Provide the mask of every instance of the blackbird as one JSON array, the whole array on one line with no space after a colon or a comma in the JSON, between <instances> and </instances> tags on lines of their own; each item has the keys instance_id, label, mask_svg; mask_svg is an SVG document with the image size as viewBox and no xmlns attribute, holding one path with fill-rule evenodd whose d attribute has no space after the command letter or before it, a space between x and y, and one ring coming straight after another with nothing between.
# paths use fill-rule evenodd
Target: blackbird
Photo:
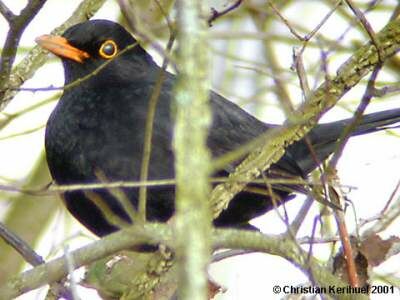
<instances>
[{"instance_id":1,"label":"blackbird","mask_svg":"<svg viewBox=\"0 0 400 300\"><path fill-rule=\"evenodd\" d=\"M81 184L108 181L139 181L145 128L148 109L148 103L155 87L160 69L150 56L121 25L105 20L91 20L72 26L61 36L45 35L37 38L37 43L62 59L66 85L73 84L65 90L49 119L46 127L45 144L48 166L56 184ZM212 125L209 131L207 144L214 158L236 149L278 125L265 124L218 94L210 90L210 104L212 112ZM267 176L304 178L334 151L344 128L352 120L343 120L335 122L317 125L307 136L315 154L311 155L309 145L303 140L288 147L283 157L269 169ZM174 179L174 155L171 143L173 136L173 120L171 105L176 76L167 72L160 93L155 115L152 142L152 148L148 176L149 180ZM63 196L68 209L81 223L98 236L103 236L119 229L115 224L111 224L93 200L98 198L111 211L127 222L132 222L114 192L104 188L89 191L77 190L65 192ZM273 208L273 202L266 186L261 184L254 184L234 197L228 206L214 222L215 226L246 227L249 221ZM166 221L174 214L174 185L148 188L146 218L150 221ZM361 121L351 135L359 135L380 130L386 126L400 121L400 108L363 116ZM281 203L293 197L292 186L272 185L274 195ZM122 188L124 195L136 208L138 203L138 188ZM218 171L213 176L227 176L241 160L237 160Z\"/></svg>"}]
</instances>

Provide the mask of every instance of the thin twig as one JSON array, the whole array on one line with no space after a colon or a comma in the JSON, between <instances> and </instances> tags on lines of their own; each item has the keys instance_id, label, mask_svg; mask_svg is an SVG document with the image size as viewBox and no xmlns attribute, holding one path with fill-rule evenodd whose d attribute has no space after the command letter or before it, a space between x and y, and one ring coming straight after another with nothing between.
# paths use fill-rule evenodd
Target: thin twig
<instances>
[{"instance_id":1,"label":"thin twig","mask_svg":"<svg viewBox=\"0 0 400 300\"><path fill-rule=\"evenodd\" d=\"M36 87L32 88L28 87L17 87L15 88L11 87L10 89L17 91L31 92L33 93L45 91L60 91L64 90L65 86L55 86L51 84L47 87Z\"/></svg>"},{"instance_id":2,"label":"thin twig","mask_svg":"<svg viewBox=\"0 0 400 300\"><path fill-rule=\"evenodd\" d=\"M358 276L356 264L354 258L355 258L350 239L346 223L345 214L344 210L333 210L338 230L342 245L345 260L346 264L346 269L350 285L353 287L358 287L360 282ZM338 207L344 207L344 198L340 189L336 189L330 188L327 194L327 196L331 202L335 203ZM327 168L326 172L328 177L333 181L338 181L338 178L336 174L336 170L333 166Z\"/></svg>"},{"instance_id":3,"label":"thin twig","mask_svg":"<svg viewBox=\"0 0 400 300\"><path fill-rule=\"evenodd\" d=\"M298 212L295 218L291 223L289 228L288 228L293 236L296 236L311 207L314 202L313 198L311 196L307 196L302 206Z\"/></svg>"},{"instance_id":4,"label":"thin twig","mask_svg":"<svg viewBox=\"0 0 400 300\"><path fill-rule=\"evenodd\" d=\"M375 66L373 71L369 79L366 90L361 100L359 105L356 110L351 121L347 127L343 131L343 133L339 140L338 146L334 153L329 165L330 168L335 168L343 152L344 148L352 133L360 122L363 114L370 102L374 94L373 92L375 88L375 84L377 77L379 73L382 68L382 63Z\"/></svg>"},{"instance_id":5,"label":"thin twig","mask_svg":"<svg viewBox=\"0 0 400 300\"><path fill-rule=\"evenodd\" d=\"M383 215L384 215L390 206L390 205L394 199L396 195L400 190L400 180L399 180L391 194L388 200L385 205L380 214Z\"/></svg>"},{"instance_id":6,"label":"thin twig","mask_svg":"<svg viewBox=\"0 0 400 300\"><path fill-rule=\"evenodd\" d=\"M139 219L137 211L135 207L128 197L124 190L120 188L114 188L112 189L108 189L108 191L121 205L123 209L127 214L133 223ZM101 210L106 210L108 214L112 214L111 219L117 220L121 221L119 222L122 226L126 226L128 223L119 215L112 211L108 205L101 195L94 192L89 191L92 195L92 199L96 201L96 206L98 203ZM105 183L109 181L105 174L101 170L95 170L95 174L98 180Z\"/></svg>"},{"instance_id":7,"label":"thin twig","mask_svg":"<svg viewBox=\"0 0 400 300\"><path fill-rule=\"evenodd\" d=\"M0 7L5 17L9 22L10 28L7 35L6 40L3 46L0 61L0 97L7 85L11 71L15 58L17 51L19 42L23 32L28 25L33 19L42 7L47 0L30 0L27 4L21 11L19 15L17 16L10 17L10 12L2 2Z\"/></svg>"},{"instance_id":8,"label":"thin twig","mask_svg":"<svg viewBox=\"0 0 400 300\"><path fill-rule=\"evenodd\" d=\"M10 25L12 23L15 17L14 13L2 2L4 1L0 1L0 12Z\"/></svg>"},{"instance_id":9,"label":"thin twig","mask_svg":"<svg viewBox=\"0 0 400 300\"><path fill-rule=\"evenodd\" d=\"M23 115L50 103L56 100L60 97L60 94L56 93L50 97L34 104L26 107L14 113L6 113L2 112L3 116L4 114L4 120L3 118L0 122L0 129L4 128L6 126L15 119Z\"/></svg>"},{"instance_id":10,"label":"thin twig","mask_svg":"<svg viewBox=\"0 0 400 300\"><path fill-rule=\"evenodd\" d=\"M140 181L147 181L151 154L152 139L153 133L153 128L157 104L160 97L161 91L164 81L166 77L166 69L168 65L168 57L164 57L162 67L159 72L156 84L149 99L144 138L143 151L142 161L140 173ZM139 189L139 195L138 208L139 216L141 221L146 221L146 207L147 187L142 185ZM166 48L166 52L169 52L172 48L175 37L174 33L171 30L169 40ZM169 28L172 30L172 27Z\"/></svg>"},{"instance_id":11,"label":"thin twig","mask_svg":"<svg viewBox=\"0 0 400 300\"><path fill-rule=\"evenodd\" d=\"M209 27L211 27L213 22L220 17L232 11L238 7L240 6L243 1L244 0L237 0L237 1L230 6L229 6L225 9L221 11L217 11L216 9L212 7L211 10L212 15L209 18L207 22L208 22Z\"/></svg>"},{"instance_id":12,"label":"thin twig","mask_svg":"<svg viewBox=\"0 0 400 300\"><path fill-rule=\"evenodd\" d=\"M45 63L47 55L45 51L36 46L26 55L18 65L14 67L12 71L7 78L7 85L6 89L0 89L0 95L2 99L0 102L0 109L3 109L17 93L17 88L21 86L25 81L32 77L37 69ZM96 1L92 0L83 0L68 19L64 23L53 30L51 34L60 34L67 28L79 22L85 21L93 15L103 4L106 0L100 0Z\"/></svg>"},{"instance_id":13,"label":"thin twig","mask_svg":"<svg viewBox=\"0 0 400 300\"><path fill-rule=\"evenodd\" d=\"M320 238L313 236L309 237L307 236L305 237L297 238L297 242L300 244L316 244L335 243L341 240L340 239L339 237L326 237Z\"/></svg>"},{"instance_id":14,"label":"thin twig","mask_svg":"<svg viewBox=\"0 0 400 300\"><path fill-rule=\"evenodd\" d=\"M51 85L48 87L28 88L14 87L16 88L11 87L10 89L12 90L19 91L28 91L32 92L45 91L65 91L73 88L77 86L79 86L86 81L92 78L102 71L107 65L111 63L120 56L132 49L138 46L137 42L134 43L130 45L129 45L122 50L115 56L111 59L107 60L101 64L94 70L88 74L84 76L78 78L70 83L66 85L60 86L59 87Z\"/></svg>"},{"instance_id":15,"label":"thin twig","mask_svg":"<svg viewBox=\"0 0 400 300\"><path fill-rule=\"evenodd\" d=\"M393 202L389 209L386 208L387 204L382 212L375 218L379 221L370 228L364 232L363 236L370 236L370 235L378 233L384 230L400 216L400 196L397 197L396 201L391 201L391 199L395 197L399 190L400 183L400 179L390 197L389 202ZM385 213L381 213L384 211L385 209Z\"/></svg>"},{"instance_id":16,"label":"thin twig","mask_svg":"<svg viewBox=\"0 0 400 300\"><path fill-rule=\"evenodd\" d=\"M293 67L291 68L295 69L299 79L300 87L303 93L303 97L305 101L308 99L311 92L306 73L302 58L302 51L297 51L294 47L293 52Z\"/></svg>"},{"instance_id":17,"label":"thin twig","mask_svg":"<svg viewBox=\"0 0 400 300\"><path fill-rule=\"evenodd\" d=\"M372 95L375 97L381 97L385 96L389 94L393 94L398 93L400 92L400 86L398 85L394 85L392 86L386 86L382 88L376 89L378 88L374 88L372 92Z\"/></svg>"},{"instance_id":18,"label":"thin twig","mask_svg":"<svg viewBox=\"0 0 400 300\"><path fill-rule=\"evenodd\" d=\"M314 239L318 223L321 223L321 215L320 217L319 215L315 217L313 221L313 225L311 231L311 239L310 237L311 242L309 244L309 248L307 252L307 266L310 266L309 262L310 262L313 256L313 251L314 243L312 242ZM309 269L311 277L312 276L311 280L315 285L315 280L312 273L310 272L312 271L310 267ZM295 241L300 245L297 240Z\"/></svg>"},{"instance_id":19,"label":"thin twig","mask_svg":"<svg viewBox=\"0 0 400 300\"><path fill-rule=\"evenodd\" d=\"M0 222L0 237L9 245L13 248L23 257L25 261L32 265L33 267L45 264L45 262L42 257L35 252L26 242ZM54 282L50 284L50 292L55 295L57 295L57 300L61 295L65 295L68 293L64 287L62 280Z\"/></svg>"},{"instance_id":20,"label":"thin twig","mask_svg":"<svg viewBox=\"0 0 400 300\"><path fill-rule=\"evenodd\" d=\"M390 21L396 20L395 19L399 16L400 12L400 3L398 3L393 11L392 16L391 14Z\"/></svg>"},{"instance_id":21,"label":"thin twig","mask_svg":"<svg viewBox=\"0 0 400 300\"><path fill-rule=\"evenodd\" d=\"M353 0L345 0L348 5L363 26L365 30L369 36L371 40L371 41L376 48L378 56L380 61L383 62L383 56L381 48L377 39L376 36L375 32L363 13L356 7L352 1Z\"/></svg>"},{"instance_id":22,"label":"thin twig","mask_svg":"<svg viewBox=\"0 0 400 300\"><path fill-rule=\"evenodd\" d=\"M352 287L359 287L359 280L356 265L354 259L353 251L351 245L351 243L346 224L345 220L344 211L335 210L335 215L343 250L346 263L348 278L349 276L349 282Z\"/></svg>"},{"instance_id":23,"label":"thin twig","mask_svg":"<svg viewBox=\"0 0 400 300\"><path fill-rule=\"evenodd\" d=\"M17 192L36 196L40 196L63 192L75 191L79 190L80 191L102 189L125 188L137 188L143 186L149 187L164 186L172 186L176 184L176 179L161 179L159 180L135 181L118 181L95 183L86 183L65 185L49 184L39 188L24 188L10 185L0 184L0 190L10 192ZM314 182L301 179L270 178L264 179L254 179L249 183L254 183L265 184L265 180L267 180L269 185L273 184L296 185L317 186L322 184L319 182ZM213 184L231 182L233 181L227 177L216 177L210 178L209 182ZM342 185L341 188L355 189L355 186L348 186ZM332 187L336 187L335 185L331 185Z\"/></svg>"},{"instance_id":24,"label":"thin twig","mask_svg":"<svg viewBox=\"0 0 400 300\"><path fill-rule=\"evenodd\" d=\"M0 136L0 141L3 140L9 139L13 138L30 134L38 131L44 128L45 126L45 124L43 124L36 127L19 132L7 135L8 136Z\"/></svg>"},{"instance_id":25,"label":"thin twig","mask_svg":"<svg viewBox=\"0 0 400 300\"><path fill-rule=\"evenodd\" d=\"M215 262L223 261L222 260L233 257L246 254L255 253L255 251L250 250L234 249L232 250L228 250L216 253L213 255L212 260L213 264Z\"/></svg>"},{"instance_id":26,"label":"thin twig","mask_svg":"<svg viewBox=\"0 0 400 300\"><path fill-rule=\"evenodd\" d=\"M78 295L77 286L77 280L74 271L76 269L75 265L74 260L69 249L68 245L66 245L62 248L64 249L64 254L68 271L69 277L70 287L69 285L70 296L73 298L70 300L78 300L80 299Z\"/></svg>"},{"instance_id":27,"label":"thin twig","mask_svg":"<svg viewBox=\"0 0 400 300\"><path fill-rule=\"evenodd\" d=\"M164 47L160 45L157 41L139 28L139 23L133 9L130 7L131 5L129 1L125 0L117 0L119 5L122 13L126 20L129 26L133 31L136 37L145 42L151 45L152 49L153 49L162 57L168 58L170 65L176 70L174 59L169 53L165 51ZM170 28L174 27L168 23L169 18L167 18L167 26ZM164 10L161 10L164 16L166 15Z\"/></svg>"},{"instance_id":28,"label":"thin twig","mask_svg":"<svg viewBox=\"0 0 400 300\"><path fill-rule=\"evenodd\" d=\"M323 18L311 32L304 37L305 41L309 41L322 27L328 20L331 16L337 9L341 4L342 6L342 0L338 0L334 6Z\"/></svg>"},{"instance_id":29,"label":"thin twig","mask_svg":"<svg viewBox=\"0 0 400 300\"><path fill-rule=\"evenodd\" d=\"M26 261L33 266L36 266L44 263L45 262L42 257L37 254L27 243L9 229L2 223L0 221L0 236L3 240L17 251L24 259Z\"/></svg>"},{"instance_id":30,"label":"thin twig","mask_svg":"<svg viewBox=\"0 0 400 300\"><path fill-rule=\"evenodd\" d=\"M268 4L270 7L275 13L282 21L293 35L299 40L301 41L305 41L305 38L298 33L290 23L289 20L284 17L276 7L272 1L268 1Z\"/></svg>"},{"instance_id":31,"label":"thin twig","mask_svg":"<svg viewBox=\"0 0 400 300\"><path fill-rule=\"evenodd\" d=\"M348 16L349 25L340 36L336 39L336 43L332 43L331 46L327 52L330 53L334 50L339 46L346 36L351 30L359 21L357 18L353 18L350 16L349 18ZM367 8L365 9L363 13L365 14L369 12L373 9L376 4L376 1L371 1L370 3L369 1ZM392 21L394 20L393 18Z\"/></svg>"}]
</instances>

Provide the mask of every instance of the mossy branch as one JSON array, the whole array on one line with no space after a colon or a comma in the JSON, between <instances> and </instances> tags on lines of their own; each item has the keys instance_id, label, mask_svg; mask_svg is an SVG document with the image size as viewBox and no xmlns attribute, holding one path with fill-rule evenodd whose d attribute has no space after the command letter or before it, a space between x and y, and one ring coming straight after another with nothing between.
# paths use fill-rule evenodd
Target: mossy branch
<instances>
[{"instance_id":1,"label":"mossy branch","mask_svg":"<svg viewBox=\"0 0 400 300\"><path fill-rule=\"evenodd\" d=\"M263 252L283 257L306 272L307 277L312 274L314 282L320 287L337 286L347 286L347 283L340 281L325 267L315 259L307 257L307 253L298 246L295 241L279 236L268 236L255 232L231 229L219 229L211 231L211 241L214 249L230 248L233 249L245 249ZM124 249L129 249L137 245L153 243L162 243L172 248L174 242L172 230L168 224L151 224L150 223L137 225L123 229L100 240L71 252L69 254L74 261L76 268L83 266ZM49 283L54 282L62 278L68 274L66 256L62 256L25 272L8 281L4 286L0 287L0 299L12 299L24 293ZM366 299L362 295L357 298L353 298L358 295L351 294L349 295L342 295L344 299Z\"/></svg>"},{"instance_id":2,"label":"mossy branch","mask_svg":"<svg viewBox=\"0 0 400 300\"><path fill-rule=\"evenodd\" d=\"M175 91L175 124L174 135L175 165L177 185L176 190L176 213L175 220L176 240L175 249L177 260L179 286L178 291L179 299L207 299L207 274L206 270L210 260L211 250L210 243L211 217L208 200L211 191L209 181L211 158L206 143L209 128L211 121L211 115L208 103L209 91L209 73L206 28L206 24L201 17L201 11L202 1L177 1L177 18L178 24L177 39L178 43L177 62L179 69Z\"/></svg>"},{"instance_id":3,"label":"mossy branch","mask_svg":"<svg viewBox=\"0 0 400 300\"><path fill-rule=\"evenodd\" d=\"M260 147L248 155L230 176L230 181L225 183L219 184L212 192L211 202L215 218L228 206L230 200L246 186L251 181L260 176L260 174L281 158L289 145L299 140L316 125L319 119L324 113L335 105L343 95L353 87L377 65L381 62L380 59L384 61L394 55L400 48L400 18L389 23L376 36L376 41L378 41L380 49L380 58L375 44L370 43L366 44L357 51L338 69L337 74L333 79L325 81L320 87L313 91L305 103L295 110L290 118L285 122L283 126L270 131L265 136L265 143Z\"/></svg>"}]
</instances>

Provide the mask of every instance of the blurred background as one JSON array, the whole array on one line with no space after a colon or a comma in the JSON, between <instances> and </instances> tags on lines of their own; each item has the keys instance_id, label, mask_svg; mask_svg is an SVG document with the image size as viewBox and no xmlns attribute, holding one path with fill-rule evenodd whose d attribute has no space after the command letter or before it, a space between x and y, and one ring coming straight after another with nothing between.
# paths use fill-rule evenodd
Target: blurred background
<instances>
[{"instance_id":1,"label":"blurred background","mask_svg":"<svg viewBox=\"0 0 400 300\"><path fill-rule=\"evenodd\" d=\"M275 7L301 38L309 35L331 11L333 13L306 44L293 34L267 1L249 0L213 22L209 30L210 37L212 86L215 90L267 123L282 123L285 119L284 98L296 106L305 99L293 66L293 53L305 46L302 58L311 90L315 89L329 76L334 77L338 67L362 45L369 41L368 35L346 4L337 6L338 1L322 0L274 1ZM59 91L19 91L0 115L0 220L25 240L46 260L62 255L67 244L70 251L97 239L70 216L57 195L45 193L28 194L17 190L44 190L51 181L44 156L44 130L47 119L59 96ZM398 199L400 194L394 190L400 179L400 130L388 130L384 132L353 138L347 145L338 166L339 177L347 196L353 203L346 213L350 233L355 233L358 224L379 214L389 199ZM273 295L272 286L307 284L307 278L300 270L281 258L265 254L254 253L233 257L211 265L210 276L227 289L214 299L281 299L289 296L283 294ZM35 45L34 38L49 32L69 18L81 1L48 0L35 18L26 29L19 44L16 63L22 60ZM153 45L165 46L169 33L165 19L150 1L129 1L139 22L137 30L150 39L142 43L159 63L162 59ZM364 14L375 32L381 31L398 8L399 2L394 0L372 1L352 1ZM63 85L63 71L59 59L50 56L47 62L22 87L31 88L59 87ZM342 98L337 106L324 115L321 123L351 117L365 92L367 78ZM30 268L13 249L0 240L0 283L24 269ZM370 272L375 284L400 285L400 260L397 254ZM396 55L386 63L377 80L378 87L399 85L400 58ZM273 211L252 222L265 233L283 233L287 228L277 212ZM373 99L366 112L380 111L400 106L398 93L389 93L382 97ZM94 17L124 22L119 5L116 1L106 1ZM322 214L320 205L314 204L300 229L299 237L311 236L312 223ZM313 255L331 265L332 244L314 245ZM289 220L295 217L305 198L300 195L286 205ZM324 226L317 226L317 236L336 231L333 217L326 216ZM17 0L1 1L17 15L27 1ZM211 8L222 11L237 1L219 1L208 1L210 16ZM380 235L384 238L400 233L400 218ZM18 299L44 299L46 288L25 294ZM81 299L96 299L97 292L79 286ZM173 22L174 16L173 1L159 1ZM0 41L5 41L9 24L0 16ZM391 295L372 295L371 299L399 299L399 290ZM372 223L368 223L360 228L362 234ZM77 270L77 279L83 274L83 270Z\"/></svg>"}]
</instances>

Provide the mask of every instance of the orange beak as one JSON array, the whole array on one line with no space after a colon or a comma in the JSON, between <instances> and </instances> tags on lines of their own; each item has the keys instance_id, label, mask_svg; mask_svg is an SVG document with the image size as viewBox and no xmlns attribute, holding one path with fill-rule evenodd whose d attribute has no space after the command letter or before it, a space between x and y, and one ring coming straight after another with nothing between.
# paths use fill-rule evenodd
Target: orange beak
<instances>
[{"instance_id":1,"label":"orange beak","mask_svg":"<svg viewBox=\"0 0 400 300\"><path fill-rule=\"evenodd\" d=\"M42 35L35 39L36 43L45 49L62 58L70 59L79 63L83 63L85 59L89 58L91 56L86 52L81 50L69 44L68 40L60 36Z\"/></svg>"}]
</instances>

